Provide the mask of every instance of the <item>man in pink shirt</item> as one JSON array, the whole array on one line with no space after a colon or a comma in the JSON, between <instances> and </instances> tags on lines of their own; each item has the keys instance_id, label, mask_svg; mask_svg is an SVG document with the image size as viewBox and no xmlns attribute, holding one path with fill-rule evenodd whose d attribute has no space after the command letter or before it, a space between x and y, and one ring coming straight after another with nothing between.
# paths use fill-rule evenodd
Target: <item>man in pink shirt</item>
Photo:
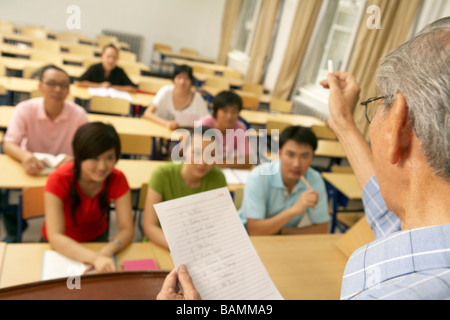
<instances>
[{"instance_id":1,"label":"man in pink shirt","mask_svg":"<svg viewBox=\"0 0 450 320\"><path fill-rule=\"evenodd\" d=\"M45 166L33 156L33 152L48 153L55 155L62 153L67 155L60 165L72 160L72 139L77 129L88 121L86 111L80 106L65 100L69 92L70 79L65 71L54 66L45 66L42 71L40 79L39 89L42 93L43 97L23 101L16 106L5 136L3 148L5 153L23 164L25 171L31 175L37 175Z\"/></svg>"},{"instance_id":2,"label":"man in pink shirt","mask_svg":"<svg viewBox=\"0 0 450 320\"><path fill-rule=\"evenodd\" d=\"M65 100L69 92L70 79L65 71L53 65L43 67L40 77L39 89L42 93L43 97L23 101L16 106L4 138L3 147L4 152L17 161L21 162L26 172L31 175L38 175L45 166L32 154L36 152L57 155L62 153L67 155L58 165L59 166L72 160L72 140L77 129L88 121L87 114L83 108L74 103ZM4 214L4 220L8 235L5 241L13 242L17 231L15 216Z\"/></svg>"}]
</instances>

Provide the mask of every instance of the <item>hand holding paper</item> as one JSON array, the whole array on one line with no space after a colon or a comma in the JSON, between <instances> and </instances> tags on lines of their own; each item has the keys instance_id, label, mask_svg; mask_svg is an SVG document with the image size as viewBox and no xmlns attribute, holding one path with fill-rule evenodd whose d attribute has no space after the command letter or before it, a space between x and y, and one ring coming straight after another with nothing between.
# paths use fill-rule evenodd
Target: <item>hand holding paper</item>
<instances>
[{"instance_id":1,"label":"hand holding paper","mask_svg":"<svg viewBox=\"0 0 450 320\"><path fill-rule=\"evenodd\" d=\"M196 194L160 203L154 206L168 242L175 266L182 264L186 265L195 287L203 299L210 300L220 300L283 299L270 278L254 248L243 225L239 218L227 187Z\"/></svg>"}]
</instances>

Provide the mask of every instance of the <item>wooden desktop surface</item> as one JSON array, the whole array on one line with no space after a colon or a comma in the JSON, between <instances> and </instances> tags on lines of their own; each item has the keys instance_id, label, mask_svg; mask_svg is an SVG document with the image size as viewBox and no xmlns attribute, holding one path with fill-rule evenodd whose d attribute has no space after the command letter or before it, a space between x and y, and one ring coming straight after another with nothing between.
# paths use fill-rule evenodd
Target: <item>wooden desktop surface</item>
<instances>
[{"instance_id":1,"label":"wooden desktop surface","mask_svg":"<svg viewBox=\"0 0 450 320\"><path fill-rule=\"evenodd\" d=\"M207 57L185 53L170 51L172 50L166 50L161 49L155 51L158 52L162 55L169 58L175 58L194 61L205 63L213 64L217 61L215 59Z\"/></svg>"},{"instance_id":2,"label":"wooden desktop surface","mask_svg":"<svg viewBox=\"0 0 450 320\"><path fill-rule=\"evenodd\" d=\"M294 125L301 125L307 127L311 127L314 125L323 126L327 126L324 122L319 119L314 117L296 114L274 113L262 111L246 110L241 110L240 115L244 120L250 124L262 125L266 125L268 121L272 121L283 122L288 123Z\"/></svg>"},{"instance_id":3,"label":"wooden desktop surface","mask_svg":"<svg viewBox=\"0 0 450 320\"><path fill-rule=\"evenodd\" d=\"M343 194L349 199L358 200L362 198L362 190L356 178L355 174L351 173L333 173L323 172L322 174L323 178L335 187L339 191Z\"/></svg>"},{"instance_id":4,"label":"wooden desktop surface","mask_svg":"<svg viewBox=\"0 0 450 320\"><path fill-rule=\"evenodd\" d=\"M321 234L321 235L264 236L250 238L267 271L283 297L288 300L308 300L325 299L330 300L339 299L342 279L347 259L344 254L334 245L342 235ZM41 275L42 259L44 251L50 249L49 243L26 243L22 244L7 244L0 281L0 288L31 282L39 281ZM135 242L116 255L119 268L123 260L152 258L156 261L161 269L173 269L173 264L168 251L150 243L139 243ZM87 247L97 250L104 244L98 243L85 243Z\"/></svg>"},{"instance_id":5,"label":"wooden desktop surface","mask_svg":"<svg viewBox=\"0 0 450 320\"><path fill-rule=\"evenodd\" d=\"M0 278L0 287L2 288L10 286L39 281L41 277L43 254L46 250L50 250L51 246L47 243L22 243L18 244L7 244L2 271ZM167 250L150 243L136 243L131 244L116 255L117 263L117 267L121 270L122 262L126 260L139 259L146 259L153 258L158 265L160 269L169 270L173 268L173 263ZM87 248L98 251L106 244L103 243L84 243Z\"/></svg>"},{"instance_id":6,"label":"wooden desktop surface","mask_svg":"<svg viewBox=\"0 0 450 320\"><path fill-rule=\"evenodd\" d=\"M33 91L38 89L39 80L35 79L30 79L14 77L0 77L0 85L3 85L7 90L15 92L25 92L29 93ZM130 103L133 104L147 107L153 101L154 95L141 93L130 93L131 99ZM92 96L89 92L89 89L84 87L79 87L75 85L70 85L70 95L78 98L84 100L90 100Z\"/></svg>"},{"instance_id":7,"label":"wooden desktop surface","mask_svg":"<svg viewBox=\"0 0 450 320\"><path fill-rule=\"evenodd\" d=\"M123 134L147 137L156 137L168 139L171 139L173 131L155 122L142 118L107 115L88 113L88 121L93 122L98 121L112 124L115 128L119 135ZM13 115L14 107L10 106L0 106L0 128L7 128Z\"/></svg>"}]
</instances>

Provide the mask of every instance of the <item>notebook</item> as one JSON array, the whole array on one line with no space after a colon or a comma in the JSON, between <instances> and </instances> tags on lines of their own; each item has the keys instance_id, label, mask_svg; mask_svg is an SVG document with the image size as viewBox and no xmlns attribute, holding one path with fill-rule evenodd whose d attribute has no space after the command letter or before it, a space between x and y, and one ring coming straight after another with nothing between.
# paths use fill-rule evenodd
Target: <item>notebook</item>
<instances>
[{"instance_id":1,"label":"notebook","mask_svg":"<svg viewBox=\"0 0 450 320\"><path fill-rule=\"evenodd\" d=\"M159 269L158 265L156 263L153 259L138 259L136 260L127 260L122 262L122 268L124 271L141 270L155 270Z\"/></svg>"}]
</instances>

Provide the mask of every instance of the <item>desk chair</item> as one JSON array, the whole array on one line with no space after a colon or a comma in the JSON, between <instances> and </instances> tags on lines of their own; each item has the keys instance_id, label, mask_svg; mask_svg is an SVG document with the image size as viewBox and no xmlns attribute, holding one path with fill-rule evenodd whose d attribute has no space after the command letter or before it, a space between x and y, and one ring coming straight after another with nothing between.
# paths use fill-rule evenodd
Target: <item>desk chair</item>
<instances>
[{"instance_id":1,"label":"desk chair","mask_svg":"<svg viewBox=\"0 0 450 320\"><path fill-rule=\"evenodd\" d=\"M38 217L44 216L45 211L44 202L44 187L43 186L39 187L31 187L23 189L19 199L17 217L17 242L22 242L22 220Z\"/></svg>"},{"instance_id":2,"label":"desk chair","mask_svg":"<svg viewBox=\"0 0 450 320\"><path fill-rule=\"evenodd\" d=\"M6 88L2 85L0 85L0 95L8 94L7 93L7 92Z\"/></svg>"},{"instance_id":3,"label":"desk chair","mask_svg":"<svg viewBox=\"0 0 450 320\"><path fill-rule=\"evenodd\" d=\"M326 127L324 126L313 125L311 128L314 133L318 139L336 140L337 138L333 131L327 126Z\"/></svg>"},{"instance_id":4,"label":"desk chair","mask_svg":"<svg viewBox=\"0 0 450 320\"><path fill-rule=\"evenodd\" d=\"M136 54L130 51L128 51L120 50L118 59L120 60L118 61L136 62Z\"/></svg>"},{"instance_id":5,"label":"desk chair","mask_svg":"<svg viewBox=\"0 0 450 320\"><path fill-rule=\"evenodd\" d=\"M195 56L198 56L198 52L197 50L188 48L182 47L180 50L181 53L188 54Z\"/></svg>"},{"instance_id":6,"label":"desk chair","mask_svg":"<svg viewBox=\"0 0 450 320\"><path fill-rule=\"evenodd\" d=\"M279 97L272 97L269 108L270 111L272 111L284 113L291 113L292 111L293 106L293 102L278 98Z\"/></svg>"},{"instance_id":7,"label":"desk chair","mask_svg":"<svg viewBox=\"0 0 450 320\"><path fill-rule=\"evenodd\" d=\"M125 99L106 97L97 96L93 96L90 100L89 112L109 114L126 116L130 115L130 102Z\"/></svg>"},{"instance_id":8,"label":"desk chair","mask_svg":"<svg viewBox=\"0 0 450 320\"><path fill-rule=\"evenodd\" d=\"M212 76L214 77L210 77L205 80L205 86L213 87L218 89L222 91L229 90L230 90L230 85L229 81L221 77L216 77Z\"/></svg>"},{"instance_id":9,"label":"desk chair","mask_svg":"<svg viewBox=\"0 0 450 320\"><path fill-rule=\"evenodd\" d=\"M264 89L263 85L259 84L260 83L248 82L244 81L242 85L242 86L241 90L245 92L250 92L258 95L262 95L264 91Z\"/></svg>"},{"instance_id":10,"label":"desk chair","mask_svg":"<svg viewBox=\"0 0 450 320\"><path fill-rule=\"evenodd\" d=\"M6 76L6 68L1 62L0 65L0 76Z\"/></svg>"},{"instance_id":11,"label":"desk chair","mask_svg":"<svg viewBox=\"0 0 450 320\"><path fill-rule=\"evenodd\" d=\"M104 35L105 34L101 34L97 36L98 47L102 48L106 46L106 45L113 44L116 48L120 48L118 38L114 36Z\"/></svg>"},{"instance_id":12,"label":"desk chair","mask_svg":"<svg viewBox=\"0 0 450 320\"><path fill-rule=\"evenodd\" d=\"M205 75L214 76L215 73L214 70L206 67L194 65L192 68L193 69L193 73L203 74Z\"/></svg>"},{"instance_id":13,"label":"desk chair","mask_svg":"<svg viewBox=\"0 0 450 320\"><path fill-rule=\"evenodd\" d=\"M151 64L155 67L159 67L160 74L161 73L164 66L172 67L171 63L163 63L162 59L160 54L158 58L156 58L155 54L157 54L159 50L164 50L171 51L172 49L171 45L160 43L154 43L153 48L151 59Z\"/></svg>"},{"instance_id":14,"label":"desk chair","mask_svg":"<svg viewBox=\"0 0 450 320\"><path fill-rule=\"evenodd\" d=\"M63 43L68 43L76 45L79 44L79 40L80 38L84 38L85 37L81 34L70 32L62 32L55 35L56 40Z\"/></svg>"},{"instance_id":15,"label":"desk chair","mask_svg":"<svg viewBox=\"0 0 450 320\"><path fill-rule=\"evenodd\" d=\"M13 23L9 21L0 21L0 34L10 34L14 33L14 28L15 28Z\"/></svg>"},{"instance_id":16,"label":"desk chair","mask_svg":"<svg viewBox=\"0 0 450 320\"><path fill-rule=\"evenodd\" d=\"M32 52L30 57L32 61L37 61L54 64L55 65L61 65L63 64L63 60L62 56L58 53L49 51L35 51L33 52Z\"/></svg>"},{"instance_id":17,"label":"desk chair","mask_svg":"<svg viewBox=\"0 0 450 320\"><path fill-rule=\"evenodd\" d=\"M259 108L260 102L258 97L257 96L247 95L243 94L240 95L240 96L242 100L242 104L244 109L258 110Z\"/></svg>"},{"instance_id":18,"label":"desk chair","mask_svg":"<svg viewBox=\"0 0 450 320\"><path fill-rule=\"evenodd\" d=\"M146 196L148 188L148 183L143 183L145 184L142 184L141 188L136 191L136 195L134 207L134 214L133 218L135 225L137 222L138 229L140 230L142 237L144 234L142 226L142 218L143 212L145 205Z\"/></svg>"},{"instance_id":19,"label":"desk chair","mask_svg":"<svg viewBox=\"0 0 450 320\"><path fill-rule=\"evenodd\" d=\"M121 143L121 154L138 155L145 156L149 159L152 153L153 139L149 136L140 136L125 134L119 134L120 139Z\"/></svg>"},{"instance_id":20,"label":"desk chair","mask_svg":"<svg viewBox=\"0 0 450 320\"><path fill-rule=\"evenodd\" d=\"M140 76L141 74L141 69L138 65L128 64L121 64L119 60L118 65L122 68L123 68L125 72L127 75L131 75Z\"/></svg>"},{"instance_id":21,"label":"desk chair","mask_svg":"<svg viewBox=\"0 0 450 320\"><path fill-rule=\"evenodd\" d=\"M95 49L96 48L83 45L81 45L73 44L68 46L68 52L72 54L76 54L81 55L88 57L94 57L95 55Z\"/></svg>"},{"instance_id":22,"label":"desk chair","mask_svg":"<svg viewBox=\"0 0 450 320\"><path fill-rule=\"evenodd\" d=\"M223 71L223 77L225 78L236 79L241 80L242 78L242 73L238 71L226 69L226 70Z\"/></svg>"},{"instance_id":23,"label":"desk chair","mask_svg":"<svg viewBox=\"0 0 450 320\"><path fill-rule=\"evenodd\" d=\"M139 83L139 90L155 94L164 86L172 83L172 81L169 81L166 83L162 81L144 81Z\"/></svg>"},{"instance_id":24,"label":"desk chair","mask_svg":"<svg viewBox=\"0 0 450 320\"><path fill-rule=\"evenodd\" d=\"M36 72L42 67L30 66L25 66L22 73L22 77L28 79L30 79L37 75L36 74ZM36 78L37 80L37 77Z\"/></svg>"},{"instance_id":25,"label":"desk chair","mask_svg":"<svg viewBox=\"0 0 450 320\"><path fill-rule=\"evenodd\" d=\"M101 60L100 58L90 57L86 57L83 61L82 66L87 70L89 67L93 65L101 62Z\"/></svg>"},{"instance_id":26,"label":"desk chair","mask_svg":"<svg viewBox=\"0 0 450 320\"><path fill-rule=\"evenodd\" d=\"M32 47L35 49L43 50L58 53L62 52L61 51L61 46L59 42L54 40L40 39L34 39L32 42Z\"/></svg>"},{"instance_id":27,"label":"desk chair","mask_svg":"<svg viewBox=\"0 0 450 320\"><path fill-rule=\"evenodd\" d=\"M29 27L22 28L22 35L29 36L36 39L47 39L48 37L48 32L44 27L34 26L27 26Z\"/></svg>"}]
</instances>

